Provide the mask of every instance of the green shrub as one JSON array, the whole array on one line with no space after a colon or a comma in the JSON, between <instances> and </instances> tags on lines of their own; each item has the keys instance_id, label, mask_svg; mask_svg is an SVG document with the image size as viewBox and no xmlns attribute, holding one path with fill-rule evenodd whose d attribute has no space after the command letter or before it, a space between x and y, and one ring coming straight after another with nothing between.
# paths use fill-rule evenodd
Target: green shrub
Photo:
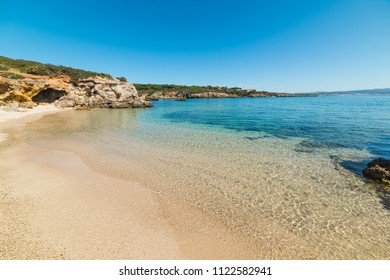
<instances>
[{"instance_id":1,"label":"green shrub","mask_svg":"<svg viewBox=\"0 0 390 280\"><path fill-rule=\"evenodd\" d=\"M124 77L117 77L118 80L122 82L127 82L127 79Z\"/></svg>"},{"instance_id":2,"label":"green shrub","mask_svg":"<svg viewBox=\"0 0 390 280\"><path fill-rule=\"evenodd\" d=\"M167 84L134 84L138 92L142 93L146 93L150 95L156 92L163 92L163 93L171 91L177 91L179 94L187 96L190 94L205 92L222 92L230 94L235 94L241 96L246 96L250 94L248 92L237 87L232 88L212 86L208 85L209 86L194 86L196 85L190 86L181 85Z\"/></svg>"},{"instance_id":3,"label":"green shrub","mask_svg":"<svg viewBox=\"0 0 390 280\"><path fill-rule=\"evenodd\" d=\"M23 77L19 75L9 72L7 73L2 74L0 75L6 78L13 79L23 79Z\"/></svg>"}]
</instances>

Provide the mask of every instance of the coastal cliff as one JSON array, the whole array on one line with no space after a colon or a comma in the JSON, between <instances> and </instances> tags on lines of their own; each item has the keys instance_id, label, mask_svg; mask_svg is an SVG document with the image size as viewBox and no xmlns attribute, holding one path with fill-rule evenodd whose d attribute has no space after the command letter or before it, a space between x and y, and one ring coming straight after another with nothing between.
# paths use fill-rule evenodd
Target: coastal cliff
<instances>
[{"instance_id":1,"label":"coastal cliff","mask_svg":"<svg viewBox=\"0 0 390 280\"><path fill-rule=\"evenodd\" d=\"M14 60L3 57L0 57L0 106L10 103L18 103L20 107L31 108L40 103L53 103L59 107L92 108L135 108L152 107L151 103L138 95L137 91L133 84L128 83L125 78L112 78L110 75L85 71L62 66L56 66L21 60Z\"/></svg>"}]
</instances>

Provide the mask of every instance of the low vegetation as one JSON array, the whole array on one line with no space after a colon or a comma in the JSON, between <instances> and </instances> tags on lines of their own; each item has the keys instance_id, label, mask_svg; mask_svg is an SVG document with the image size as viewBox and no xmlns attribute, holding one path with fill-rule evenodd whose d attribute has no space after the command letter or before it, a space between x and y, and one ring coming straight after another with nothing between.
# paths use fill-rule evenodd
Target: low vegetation
<instances>
[{"instance_id":1,"label":"low vegetation","mask_svg":"<svg viewBox=\"0 0 390 280\"><path fill-rule=\"evenodd\" d=\"M100 73L82 70L69 67L52 65L53 64L44 64L37 62L18 59L11 59L6 57L0 56L0 70L5 71L12 69L16 69L23 73L45 76L56 75L64 75L68 76L73 80L86 79L86 78L99 76L102 77L112 78L111 75L104 73Z\"/></svg>"},{"instance_id":2,"label":"low vegetation","mask_svg":"<svg viewBox=\"0 0 390 280\"><path fill-rule=\"evenodd\" d=\"M24 78L20 75L10 72L8 72L0 74L0 76L10 79L22 79Z\"/></svg>"},{"instance_id":3,"label":"low vegetation","mask_svg":"<svg viewBox=\"0 0 390 280\"><path fill-rule=\"evenodd\" d=\"M122 82L127 82L127 79L124 77L119 77L115 78Z\"/></svg>"},{"instance_id":4,"label":"low vegetation","mask_svg":"<svg viewBox=\"0 0 390 280\"><path fill-rule=\"evenodd\" d=\"M167 84L134 84L140 94L146 94L150 95L156 92L160 92L164 93L169 92L177 92L181 94L190 94L206 92L223 92L229 94L234 94L240 96L248 96L252 93L256 93L256 90L244 90L238 87L234 87L230 88L226 87L208 86L194 86L196 85L190 86L181 85Z\"/></svg>"}]
</instances>

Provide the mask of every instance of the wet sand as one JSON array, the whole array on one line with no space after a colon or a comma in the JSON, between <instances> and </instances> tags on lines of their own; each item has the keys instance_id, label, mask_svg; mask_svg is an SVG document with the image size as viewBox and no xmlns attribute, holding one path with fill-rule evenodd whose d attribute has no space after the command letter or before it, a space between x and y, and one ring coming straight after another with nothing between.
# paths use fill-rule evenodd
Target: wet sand
<instances>
[{"instance_id":1,"label":"wet sand","mask_svg":"<svg viewBox=\"0 0 390 280\"><path fill-rule=\"evenodd\" d=\"M14 221L19 225L13 225L23 231L21 227L28 227L35 232L35 236L23 236L35 243L42 243L41 247L50 247L56 254L48 256L44 251L39 254L44 258L56 258L58 253L65 258L76 259L122 259L135 258L139 259L162 258L166 259L179 258L183 256L165 222L160 216L158 205L147 190L136 184L119 180L93 172L74 155L66 153L41 150L27 145L23 145L15 149L9 150L1 155L2 183L2 198L15 201L19 207L29 206L29 210L25 209L13 210L13 212L23 212L24 223ZM8 258L34 258L28 247L14 256L6 251L3 257ZM12 236L8 236L9 242L1 242L6 243L13 242Z\"/></svg>"}]
</instances>

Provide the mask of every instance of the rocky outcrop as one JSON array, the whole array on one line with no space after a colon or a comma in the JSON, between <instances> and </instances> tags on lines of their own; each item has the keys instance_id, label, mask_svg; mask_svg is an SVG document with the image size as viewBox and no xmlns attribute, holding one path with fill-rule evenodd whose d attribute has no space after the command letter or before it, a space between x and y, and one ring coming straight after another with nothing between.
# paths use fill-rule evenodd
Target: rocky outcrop
<instances>
[{"instance_id":1,"label":"rocky outcrop","mask_svg":"<svg viewBox=\"0 0 390 280\"><path fill-rule=\"evenodd\" d=\"M157 101L161 99L162 98L162 94L161 92L158 92L154 93L152 95L148 96L145 97L145 100L152 101Z\"/></svg>"},{"instance_id":2,"label":"rocky outcrop","mask_svg":"<svg viewBox=\"0 0 390 280\"><path fill-rule=\"evenodd\" d=\"M0 103L6 103L17 102L22 104L27 108L32 107L37 103L53 103L60 107L93 108L135 108L152 107L151 103L143 98L138 96L138 92L132 84L120 80L98 77L73 81L67 76L41 76L28 74L17 72L18 79L8 78L0 75Z\"/></svg>"},{"instance_id":3,"label":"rocky outcrop","mask_svg":"<svg viewBox=\"0 0 390 280\"><path fill-rule=\"evenodd\" d=\"M204 92L200 93L196 93L190 94L187 96L190 98L237 98L238 96L234 94L229 94L222 92Z\"/></svg>"},{"instance_id":4,"label":"rocky outcrop","mask_svg":"<svg viewBox=\"0 0 390 280\"><path fill-rule=\"evenodd\" d=\"M390 160L388 160L381 158L379 158L372 161L367 164L367 168L363 170L363 175L367 178L383 184L390 185Z\"/></svg>"},{"instance_id":5,"label":"rocky outcrop","mask_svg":"<svg viewBox=\"0 0 390 280\"><path fill-rule=\"evenodd\" d=\"M169 91L165 92L156 92L151 95L157 97L160 99L176 99L179 95L178 96L179 92L177 91Z\"/></svg>"},{"instance_id":6,"label":"rocky outcrop","mask_svg":"<svg viewBox=\"0 0 390 280\"><path fill-rule=\"evenodd\" d=\"M21 103L24 102L33 102L32 98L37 95L42 91L49 89L56 91L62 91L69 92L70 86L70 81L69 77L65 76L58 76L52 77L31 75L31 74L18 73L19 79L7 78L0 75L0 100L6 103L17 102Z\"/></svg>"},{"instance_id":7,"label":"rocky outcrop","mask_svg":"<svg viewBox=\"0 0 390 280\"><path fill-rule=\"evenodd\" d=\"M184 94L177 91L170 91L168 92L154 92L153 94L149 95L145 95L145 99L147 100L151 100L156 101L160 99L167 99L184 100L188 98L191 99L196 99L203 98L201 99L216 98L235 98L239 97L238 95L225 93L223 92L210 92L190 93Z\"/></svg>"},{"instance_id":8,"label":"rocky outcrop","mask_svg":"<svg viewBox=\"0 0 390 280\"><path fill-rule=\"evenodd\" d=\"M72 107L103 108L133 108L152 107L151 103L143 98L139 97L137 91L133 85L126 82L104 78L95 78L93 79L81 80L76 83L72 83L68 94L59 98L55 103L61 107Z\"/></svg>"}]
</instances>

